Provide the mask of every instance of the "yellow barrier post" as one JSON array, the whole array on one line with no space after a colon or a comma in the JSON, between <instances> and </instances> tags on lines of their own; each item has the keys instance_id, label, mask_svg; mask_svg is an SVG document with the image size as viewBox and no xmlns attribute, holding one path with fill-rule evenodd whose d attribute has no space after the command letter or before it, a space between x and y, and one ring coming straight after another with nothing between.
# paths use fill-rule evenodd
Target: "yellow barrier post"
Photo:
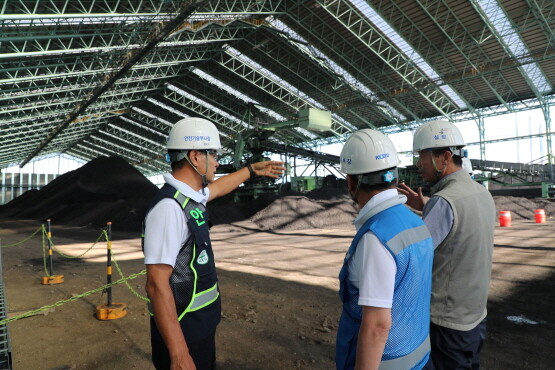
<instances>
[{"instance_id":1,"label":"yellow barrier post","mask_svg":"<svg viewBox=\"0 0 555 370\"><path fill-rule=\"evenodd\" d=\"M100 320L111 320L120 318L126 316L127 312L127 304L123 303L112 303L112 293L111 289L112 277L112 268L111 264L112 260L112 255L111 251L112 245L111 227L112 223L108 221L107 226L107 280L108 288L106 289L107 295L107 304L97 306L96 311L96 318Z\"/></svg>"},{"instance_id":2,"label":"yellow barrier post","mask_svg":"<svg viewBox=\"0 0 555 370\"><path fill-rule=\"evenodd\" d=\"M52 243L51 236L52 238L51 227L51 220L47 218L47 232L48 254L48 272L49 276L42 277L41 282L42 285L50 285L59 284L64 282L64 275L54 275L53 268L53 258L52 260L53 252Z\"/></svg>"}]
</instances>

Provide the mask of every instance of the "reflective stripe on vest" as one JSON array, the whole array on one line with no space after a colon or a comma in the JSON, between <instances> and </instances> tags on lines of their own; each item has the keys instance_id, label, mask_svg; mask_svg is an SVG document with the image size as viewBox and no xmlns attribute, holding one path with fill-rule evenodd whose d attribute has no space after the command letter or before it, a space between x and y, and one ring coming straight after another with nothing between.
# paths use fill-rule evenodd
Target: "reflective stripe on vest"
<instances>
[{"instance_id":1,"label":"reflective stripe on vest","mask_svg":"<svg viewBox=\"0 0 555 370\"><path fill-rule=\"evenodd\" d=\"M406 247L410 245L424 240L430 238L430 234L428 229L426 225L422 225L417 227L408 229L405 230L396 235L390 240L386 243L395 255L399 254Z\"/></svg>"},{"instance_id":2,"label":"reflective stripe on vest","mask_svg":"<svg viewBox=\"0 0 555 370\"><path fill-rule=\"evenodd\" d=\"M385 361L381 361L379 366L379 370L390 370L407 369L411 369L418 364L431 349L430 340L429 334L424 341L413 351L405 356Z\"/></svg>"},{"instance_id":3,"label":"reflective stripe on vest","mask_svg":"<svg viewBox=\"0 0 555 370\"><path fill-rule=\"evenodd\" d=\"M188 203L190 199L190 198L185 196L182 194L177 190L173 197L173 198L177 200L180 205L181 205L182 209L186 209L185 208Z\"/></svg>"},{"instance_id":4,"label":"reflective stripe on vest","mask_svg":"<svg viewBox=\"0 0 555 370\"><path fill-rule=\"evenodd\" d=\"M219 292L217 288L217 282L214 286L204 291L194 295L189 305L178 318L179 321L186 313L198 310L207 306L214 302L219 296Z\"/></svg>"}]
</instances>

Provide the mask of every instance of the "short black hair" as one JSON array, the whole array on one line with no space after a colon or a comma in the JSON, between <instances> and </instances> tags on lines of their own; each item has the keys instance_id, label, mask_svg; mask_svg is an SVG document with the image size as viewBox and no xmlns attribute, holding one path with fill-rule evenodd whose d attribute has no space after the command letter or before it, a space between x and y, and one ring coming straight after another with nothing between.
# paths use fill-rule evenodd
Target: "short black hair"
<instances>
[{"instance_id":1,"label":"short black hair","mask_svg":"<svg viewBox=\"0 0 555 370\"><path fill-rule=\"evenodd\" d=\"M382 191L394 188L396 188L398 184L398 172L396 171L396 167L386 169L361 175L362 176L368 176L373 179L379 178L383 176L386 172L393 171L396 177L390 182L384 181L380 183L368 184L364 182L360 183L359 189L367 192L378 191ZM349 175L358 183L359 179L358 178L359 175Z\"/></svg>"},{"instance_id":2,"label":"short black hair","mask_svg":"<svg viewBox=\"0 0 555 370\"><path fill-rule=\"evenodd\" d=\"M187 158L186 158L184 158L179 161L170 163L171 169L173 171L180 170L187 162ZM168 153L177 153L182 152L181 150L169 150ZM187 154L187 157L189 156L189 151Z\"/></svg>"},{"instance_id":3,"label":"short black hair","mask_svg":"<svg viewBox=\"0 0 555 370\"><path fill-rule=\"evenodd\" d=\"M366 192L378 191L382 191L390 189L396 188L398 184L398 179L394 179L391 183L385 182L380 184L376 184L370 185L362 183L360 185L360 189Z\"/></svg>"},{"instance_id":4,"label":"short black hair","mask_svg":"<svg viewBox=\"0 0 555 370\"><path fill-rule=\"evenodd\" d=\"M447 147L443 148L431 149L433 157L438 157L443 154L447 151L451 152L454 164L458 166L458 167L462 167L462 157L456 154L452 153L451 149Z\"/></svg>"}]
</instances>

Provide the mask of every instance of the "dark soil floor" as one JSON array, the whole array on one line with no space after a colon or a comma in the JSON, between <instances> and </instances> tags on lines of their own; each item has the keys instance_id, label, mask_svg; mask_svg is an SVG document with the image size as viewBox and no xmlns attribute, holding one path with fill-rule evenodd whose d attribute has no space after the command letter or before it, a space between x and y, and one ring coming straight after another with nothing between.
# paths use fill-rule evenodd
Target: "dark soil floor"
<instances>
[{"instance_id":1,"label":"dark soil floor","mask_svg":"<svg viewBox=\"0 0 555 370\"><path fill-rule=\"evenodd\" d=\"M262 231L253 224L245 222L232 225L219 225L212 229L223 301L223 317L217 333L218 369L334 369L334 345L340 308L337 292L336 276L353 231L349 228L328 228L287 231ZM555 238L553 221L539 226L530 221L516 221L511 228L497 228L488 318L488 336L482 355L482 364L484 369L555 369L555 313ZM114 321L97 321L93 315L96 306L106 302L106 296L98 293L52 308L44 313L9 323L14 369L150 369L148 319L144 302L123 285L117 285L113 290L114 301L128 303L128 316ZM66 275L64 284L46 286L38 283L44 272L40 239L36 238L21 245L2 249L4 282L10 317L72 297L105 284L105 245L96 246L81 258L68 260L55 254L56 273ZM68 254L78 255L86 251L99 234L97 230L56 225L53 236L58 248ZM135 235L115 232L114 250L124 274L136 273L143 269L139 242ZM38 227L38 223L29 221L3 220L0 229L0 237L4 246L23 239ZM130 286L140 293L144 293L144 275L130 282Z\"/></svg>"}]
</instances>

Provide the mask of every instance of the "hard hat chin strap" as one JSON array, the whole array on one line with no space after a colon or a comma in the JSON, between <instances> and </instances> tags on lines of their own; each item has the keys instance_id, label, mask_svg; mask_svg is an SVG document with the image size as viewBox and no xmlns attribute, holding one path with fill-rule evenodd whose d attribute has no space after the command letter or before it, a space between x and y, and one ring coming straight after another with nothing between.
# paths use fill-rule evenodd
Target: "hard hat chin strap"
<instances>
[{"instance_id":1,"label":"hard hat chin strap","mask_svg":"<svg viewBox=\"0 0 555 370\"><path fill-rule=\"evenodd\" d=\"M442 177L443 173L443 171L438 169L433 154L432 150L430 150L432 164L435 171L435 179L434 184L438 182Z\"/></svg>"},{"instance_id":2,"label":"hard hat chin strap","mask_svg":"<svg viewBox=\"0 0 555 370\"><path fill-rule=\"evenodd\" d=\"M206 164L205 173L201 174L198 170L195 165L193 165L189 157L187 151L187 155L184 156L187 161L191 166L196 173L201 177L202 185L202 195L206 195L205 191L205 187L209 184L207 179L208 165L208 154L209 153L205 152L206 158Z\"/></svg>"},{"instance_id":3,"label":"hard hat chin strap","mask_svg":"<svg viewBox=\"0 0 555 370\"><path fill-rule=\"evenodd\" d=\"M356 175L357 183L355 191L352 194L350 191L350 196L352 200L356 203L358 203L357 201L357 197L360 190L360 187L362 179L362 175Z\"/></svg>"}]
</instances>

